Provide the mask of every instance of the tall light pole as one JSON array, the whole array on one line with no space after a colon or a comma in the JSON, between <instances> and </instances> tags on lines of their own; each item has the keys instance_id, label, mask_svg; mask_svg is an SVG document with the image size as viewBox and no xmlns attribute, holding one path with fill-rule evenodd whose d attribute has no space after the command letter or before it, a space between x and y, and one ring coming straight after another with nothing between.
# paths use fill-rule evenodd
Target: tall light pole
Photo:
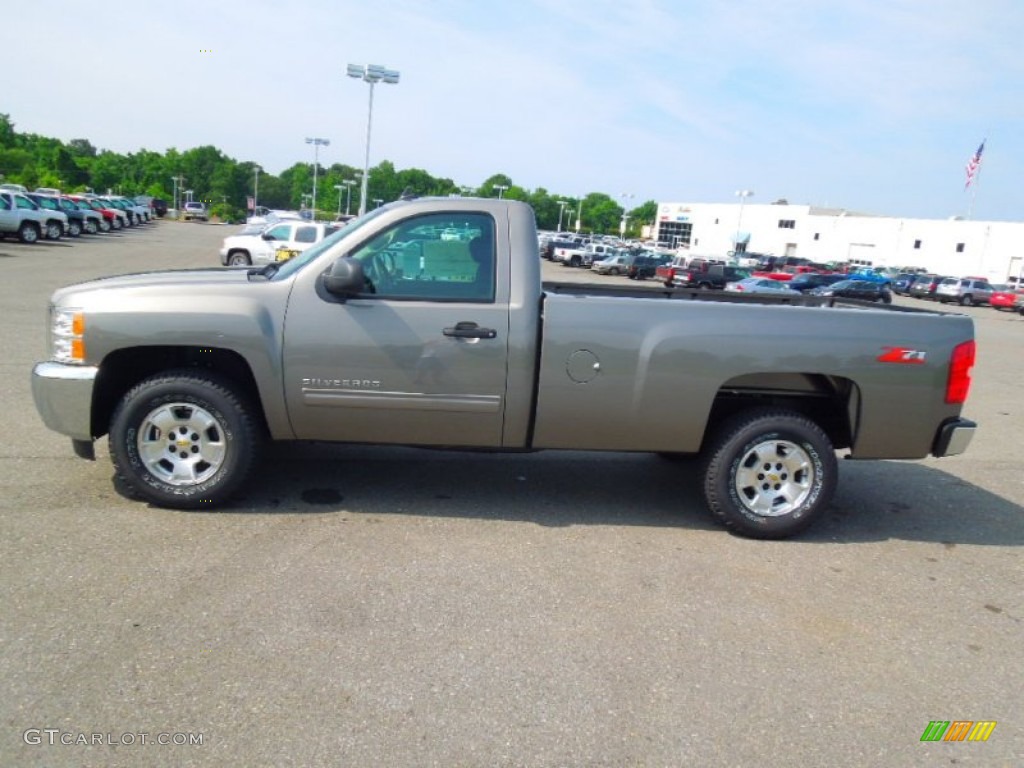
<instances>
[{"instance_id":1,"label":"tall light pole","mask_svg":"<svg viewBox=\"0 0 1024 768\"><path fill-rule=\"evenodd\" d=\"M359 214L361 217L366 211L371 131L372 125L372 117L374 85L380 82L396 85L399 81L400 75L399 71L389 70L381 65L365 65L347 64L347 76L362 80L369 84L369 102L365 149L365 156L362 180Z\"/></svg>"},{"instance_id":2,"label":"tall light pole","mask_svg":"<svg viewBox=\"0 0 1024 768\"><path fill-rule=\"evenodd\" d=\"M346 207L345 212L346 216L350 215L350 204L351 190L352 186L357 183L354 179L350 179L342 182L346 186L347 190L346 195Z\"/></svg>"},{"instance_id":3,"label":"tall light pole","mask_svg":"<svg viewBox=\"0 0 1024 768\"><path fill-rule=\"evenodd\" d=\"M734 194L740 198L740 204L738 216L736 235L734 238L734 249L736 252L740 252L739 243L744 203L746 198L751 196L755 193L750 190L739 190Z\"/></svg>"},{"instance_id":4,"label":"tall light pole","mask_svg":"<svg viewBox=\"0 0 1024 768\"><path fill-rule=\"evenodd\" d=\"M186 180L184 176L179 175L171 178L174 183L174 189L173 194L174 206L176 213L178 217L180 208L179 191L185 180Z\"/></svg>"},{"instance_id":5,"label":"tall light pole","mask_svg":"<svg viewBox=\"0 0 1024 768\"><path fill-rule=\"evenodd\" d=\"M628 201L635 197L633 193L621 193L620 196L624 201L622 217L620 223L620 240L624 240L627 221L630 217L626 210L626 205Z\"/></svg>"},{"instance_id":6,"label":"tall light pole","mask_svg":"<svg viewBox=\"0 0 1024 768\"><path fill-rule=\"evenodd\" d=\"M498 190L498 199L502 199L503 192L509 189L509 185L494 185L494 189Z\"/></svg>"},{"instance_id":7,"label":"tall light pole","mask_svg":"<svg viewBox=\"0 0 1024 768\"><path fill-rule=\"evenodd\" d=\"M258 165L254 167L254 184L253 207L253 216L256 216L256 210L258 203L258 180L261 169Z\"/></svg>"},{"instance_id":8,"label":"tall light pole","mask_svg":"<svg viewBox=\"0 0 1024 768\"><path fill-rule=\"evenodd\" d=\"M337 214L340 220L341 214L341 203L342 195L341 191L344 189L344 185L334 185L334 187L338 192L338 210Z\"/></svg>"},{"instance_id":9,"label":"tall light pole","mask_svg":"<svg viewBox=\"0 0 1024 768\"><path fill-rule=\"evenodd\" d=\"M562 200L556 201L559 206L559 216L557 229L558 233L562 231L562 221L563 213L568 201Z\"/></svg>"},{"instance_id":10,"label":"tall light pole","mask_svg":"<svg viewBox=\"0 0 1024 768\"><path fill-rule=\"evenodd\" d=\"M580 198L577 211L575 229L578 234L581 228L582 200L582 198Z\"/></svg>"},{"instance_id":11,"label":"tall light pole","mask_svg":"<svg viewBox=\"0 0 1024 768\"><path fill-rule=\"evenodd\" d=\"M329 146L329 139L314 137L307 137L305 140L307 144L312 144L314 147L314 175L313 182L312 203L313 221L316 217L316 201L317 181L318 159L318 151L320 146Z\"/></svg>"}]
</instances>

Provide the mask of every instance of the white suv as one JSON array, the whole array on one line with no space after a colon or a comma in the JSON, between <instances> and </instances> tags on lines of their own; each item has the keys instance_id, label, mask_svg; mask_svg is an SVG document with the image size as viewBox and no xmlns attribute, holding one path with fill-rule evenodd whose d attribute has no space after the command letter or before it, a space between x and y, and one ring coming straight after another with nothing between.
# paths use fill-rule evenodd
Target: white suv
<instances>
[{"instance_id":1,"label":"white suv","mask_svg":"<svg viewBox=\"0 0 1024 768\"><path fill-rule=\"evenodd\" d=\"M935 291L935 299L942 303L950 301L955 301L964 306L989 302L994 289L988 281L980 278L961 278L947 277L940 282Z\"/></svg>"}]
</instances>

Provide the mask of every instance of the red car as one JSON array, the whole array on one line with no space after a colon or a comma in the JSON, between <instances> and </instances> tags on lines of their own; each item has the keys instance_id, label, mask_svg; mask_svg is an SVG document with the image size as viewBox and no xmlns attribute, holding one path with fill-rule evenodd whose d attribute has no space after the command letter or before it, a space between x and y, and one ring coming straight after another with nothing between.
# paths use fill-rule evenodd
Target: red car
<instances>
[{"instance_id":1,"label":"red car","mask_svg":"<svg viewBox=\"0 0 1024 768\"><path fill-rule=\"evenodd\" d=\"M1006 309L1015 310L1019 307L1017 300L1019 295L1013 287L1004 284L992 285L993 290L989 302L992 307L998 310Z\"/></svg>"}]
</instances>

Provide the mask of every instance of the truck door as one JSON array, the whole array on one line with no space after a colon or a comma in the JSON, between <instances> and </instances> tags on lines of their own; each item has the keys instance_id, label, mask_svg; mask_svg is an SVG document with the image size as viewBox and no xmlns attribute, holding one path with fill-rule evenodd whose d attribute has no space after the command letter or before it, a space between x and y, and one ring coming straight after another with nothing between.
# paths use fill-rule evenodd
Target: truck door
<instances>
[{"instance_id":1,"label":"truck door","mask_svg":"<svg viewBox=\"0 0 1024 768\"><path fill-rule=\"evenodd\" d=\"M297 438L430 445L501 446L505 405L509 324L508 281L496 281L496 229L494 220L484 213L448 212L406 218L373 235L347 254L362 264L367 280L365 291L355 298L341 299L324 291L321 269L300 272L289 301L284 334L285 396L292 426Z\"/></svg>"},{"instance_id":2,"label":"truck door","mask_svg":"<svg viewBox=\"0 0 1024 768\"><path fill-rule=\"evenodd\" d=\"M0 232L12 232L17 230L17 216L13 209L10 198L4 194L0 194Z\"/></svg>"}]
</instances>

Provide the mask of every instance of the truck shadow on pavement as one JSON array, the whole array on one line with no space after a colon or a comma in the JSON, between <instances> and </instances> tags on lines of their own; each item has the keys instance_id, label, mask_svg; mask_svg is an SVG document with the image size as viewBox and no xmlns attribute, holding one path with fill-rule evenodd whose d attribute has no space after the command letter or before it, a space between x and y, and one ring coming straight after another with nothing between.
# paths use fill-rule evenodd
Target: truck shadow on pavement
<instances>
[{"instance_id":1,"label":"truck shadow on pavement","mask_svg":"<svg viewBox=\"0 0 1024 768\"><path fill-rule=\"evenodd\" d=\"M693 459L672 460L649 454L581 452L543 452L528 454L505 454L371 446L284 443L272 446L248 492L223 511L269 513L333 513L470 518L528 522L543 526L601 525L656 526L705 530L719 529L704 505L700 462ZM895 461L841 462L838 489L826 516L798 539L804 542L870 542L892 539L956 544L1024 546L1024 511L1020 505L927 464Z\"/></svg>"}]
</instances>

